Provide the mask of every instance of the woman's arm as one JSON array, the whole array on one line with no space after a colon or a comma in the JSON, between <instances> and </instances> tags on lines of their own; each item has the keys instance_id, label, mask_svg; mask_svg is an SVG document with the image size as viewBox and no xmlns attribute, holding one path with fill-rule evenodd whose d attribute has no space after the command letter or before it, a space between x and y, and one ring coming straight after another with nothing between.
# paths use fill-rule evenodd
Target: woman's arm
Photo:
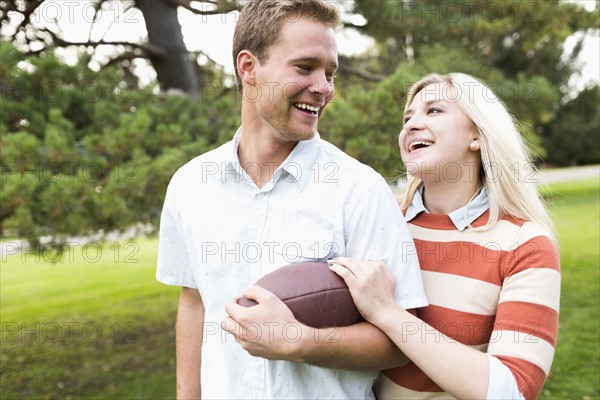
<instances>
[{"instance_id":1,"label":"woman's arm","mask_svg":"<svg viewBox=\"0 0 600 400\"><path fill-rule=\"evenodd\" d=\"M432 327L400 307L395 303L392 295L396 280L384 263L363 261L349 258L340 258L330 268L344 278L349 287L356 305L365 319L386 333L399 349L445 391L458 398L486 398L488 385L489 363L485 354L462 344L438 332Z\"/></svg>"},{"instance_id":2,"label":"woman's arm","mask_svg":"<svg viewBox=\"0 0 600 400\"><path fill-rule=\"evenodd\" d=\"M350 289L355 303L365 318L385 332L400 349L407 356L442 389L458 398L484 398L508 391L519 397L537 398L549 370L553 355L558 317L558 304L560 281L558 267L558 255L552 243L546 237L539 237L527 242L505 262L504 278L491 343L486 354L455 341L396 305L391 294L396 281L384 264L341 258L330 268L344 278Z\"/></svg>"}]
</instances>

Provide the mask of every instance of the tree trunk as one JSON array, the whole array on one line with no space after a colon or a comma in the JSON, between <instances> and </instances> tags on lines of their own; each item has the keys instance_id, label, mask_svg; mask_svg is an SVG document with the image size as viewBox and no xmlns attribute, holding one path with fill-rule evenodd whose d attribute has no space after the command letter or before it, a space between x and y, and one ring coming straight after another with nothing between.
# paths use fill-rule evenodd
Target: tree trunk
<instances>
[{"instance_id":1,"label":"tree trunk","mask_svg":"<svg viewBox=\"0 0 600 400\"><path fill-rule=\"evenodd\" d=\"M198 88L197 79L194 66L184 42L181 27L177 15L178 6L167 0L136 0L136 6L142 13L144 17L150 44L160 49L163 55L151 55L150 60L157 73L157 79L163 91L180 90L193 96L197 96Z\"/></svg>"}]
</instances>

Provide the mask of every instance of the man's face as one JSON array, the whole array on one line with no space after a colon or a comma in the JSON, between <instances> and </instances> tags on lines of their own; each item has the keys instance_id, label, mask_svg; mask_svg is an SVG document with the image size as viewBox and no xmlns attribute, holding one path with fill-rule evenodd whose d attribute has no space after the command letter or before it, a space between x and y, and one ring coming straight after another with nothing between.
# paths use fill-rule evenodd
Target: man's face
<instances>
[{"instance_id":1,"label":"man's face","mask_svg":"<svg viewBox=\"0 0 600 400\"><path fill-rule=\"evenodd\" d=\"M326 25L307 19L294 19L283 23L278 40L268 50L268 58L262 65L257 62L255 86L245 93L246 99L252 103L250 115L252 120L253 129L258 129L279 141L285 142L311 139L316 134L318 122L325 107L334 95L333 78L338 66L337 57L337 45L334 30Z\"/></svg>"}]
</instances>

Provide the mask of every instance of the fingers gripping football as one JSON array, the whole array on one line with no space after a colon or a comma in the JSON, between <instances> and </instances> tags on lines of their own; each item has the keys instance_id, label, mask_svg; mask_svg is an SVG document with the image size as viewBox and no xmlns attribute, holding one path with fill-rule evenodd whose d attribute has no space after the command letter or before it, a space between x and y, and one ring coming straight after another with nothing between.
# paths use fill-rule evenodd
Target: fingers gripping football
<instances>
[{"instance_id":1,"label":"fingers gripping football","mask_svg":"<svg viewBox=\"0 0 600 400\"><path fill-rule=\"evenodd\" d=\"M289 340L291 326L298 330L303 330L302 326L294 317L291 311L279 298L269 291L259 286L253 286L243 293L246 298L254 300L257 304L252 307L246 307L238 304L239 298L235 299L226 306L227 317L222 324L222 328L233 335L243 348L252 355L270 359L286 359L293 360L297 351L297 341Z\"/></svg>"},{"instance_id":2,"label":"fingers gripping football","mask_svg":"<svg viewBox=\"0 0 600 400\"><path fill-rule=\"evenodd\" d=\"M344 279L349 288L355 304L363 317L367 320L372 323L383 313L396 306L393 295L396 283L396 279L385 263L380 261L368 261L351 258L339 258L330 263L330 269L335 272Z\"/></svg>"}]
</instances>

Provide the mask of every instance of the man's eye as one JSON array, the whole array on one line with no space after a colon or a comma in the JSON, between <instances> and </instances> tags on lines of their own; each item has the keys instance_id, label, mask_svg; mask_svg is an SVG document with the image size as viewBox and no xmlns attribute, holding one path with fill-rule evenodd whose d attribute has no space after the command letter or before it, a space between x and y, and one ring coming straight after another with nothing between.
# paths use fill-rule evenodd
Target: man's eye
<instances>
[{"instance_id":1,"label":"man's eye","mask_svg":"<svg viewBox=\"0 0 600 400\"><path fill-rule=\"evenodd\" d=\"M312 71L312 67L308 66L301 65L297 67L299 68L299 69L304 72L310 72Z\"/></svg>"}]
</instances>

